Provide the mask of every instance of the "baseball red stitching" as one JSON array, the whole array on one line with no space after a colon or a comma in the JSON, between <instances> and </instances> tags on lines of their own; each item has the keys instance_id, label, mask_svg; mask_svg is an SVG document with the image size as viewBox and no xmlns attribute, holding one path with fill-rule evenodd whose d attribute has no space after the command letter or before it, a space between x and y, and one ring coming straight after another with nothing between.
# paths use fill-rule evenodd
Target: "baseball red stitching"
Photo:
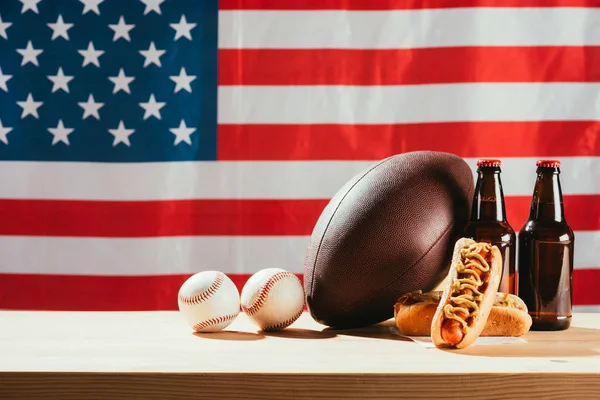
<instances>
[{"instance_id":1,"label":"baseball red stitching","mask_svg":"<svg viewBox=\"0 0 600 400\"><path fill-rule=\"evenodd\" d=\"M211 296L215 294L222 284L224 279L223 275L220 271L214 281L209 288L200 294L194 296L189 298L187 297L179 296L179 300L183 303L189 305L193 305L198 304L207 300Z\"/></svg>"},{"instance_id":2,"label":"baseball red stitching","mask_svg":"<svg viewBox=\"0 0 600 400\"><path fill-rule=\"evenodd\" d=\"M277 324L268 326L262 329L264 331L272 331L282 329L290 325L294 322L302 315L303 311L303 309L301 309L296 315L292 317L287 320Z\"/></svg>"},{"instance_id":3,"label":"baseball red stitching","mask_svg":"<svg viewBox=\"0 0 600 400\"><path fill-rule=\"evenodd\" d=\"M274 286L277 282L286 277L293 277L298 279L294 274L287 271L279 272L272 275L263 285L260 289L257 297L253 303L248 307L242 306L243 311L249 316L255 314L264 304L267 298L270 291Z\"/></svg>"},{"instance_id":4,"label":"baseball red stitching","mask_svg":"<svg viewBox=\"0 0 600 400\"><path fill-rule=\"evenodd\" d=\"M217 325L234 319L237 317L238 313L234 313L236 314L231 314L205 320L198 323L193 326L193 329L197 331L210 326L213 325Z\"/></svg>"}]
</instances>

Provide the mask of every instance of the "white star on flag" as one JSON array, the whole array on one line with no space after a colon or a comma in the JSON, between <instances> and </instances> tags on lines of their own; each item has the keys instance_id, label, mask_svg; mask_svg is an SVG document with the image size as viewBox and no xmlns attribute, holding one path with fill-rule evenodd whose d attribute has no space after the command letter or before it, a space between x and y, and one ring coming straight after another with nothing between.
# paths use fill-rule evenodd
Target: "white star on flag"
<instances>
[{"instance_id":1,"label":"white star on flag","mask_svg":"<svg viewBox=\"0 0 600 400\"><path fill-rule=\"evenodd\" d=\"M175 135L174 146L181 142L185 142L191 145L192 144L190 136L197 128L188 128L186 125L184 120L182 119L178 128L172 128L168 129Z\"/></svg>"},{"instance_id":2,"label":"white star on flag","mask_svg":"<svg viewBox=\"0 0 600 400\"><path fill-rule=\"evenodd\" d=\"M61 89L68 93L69 93L68 83L75 77L73 76L65 76L63 72L62 67L59 67L57 75L48 75L48 79L53 82L52 94L58 90Z\"/></svg>"},{"instance_id":3,"label":"white star on flag","mask_svg":"<svg viewBox=\"0 0 600 400\"><path fill-rule=\"evenodd\" d=\"M141 50L138 52L145 57L144 67L147 67L149 64L153 63L160 67L161 67L160 57L167 51L163 50L157 50L153 41L150 43L149 50Z\"/></svg>"},{"instance_id":4,"label":"white star on flag","mask_svg":"<svg viewBox=\"0 0 600 400\"><path fill-rule=\"evenodd\" d=\"M104 103L95 102L93 95L94 94L90 94L88 98L87 102L78 102L78 105L84 109L84 113L82 119L86 119L89 116L93 116L99 120L100 118L98 110L103 107Z\"/></svg>"},{"instance_id":5,"label":"white star on flag","mask_svg":"<svg viewBox=\"0 0 600 400\"><path fill-rule=\"evenodd\" d=\"M37 58L43 51L44 50L38 50L34 49L31 41L29 40L25 49L17 49L17 52L23 56L22 62L21 65L22 66L30 62L38 67L39 65Z\"/></svg>"},{"instance_id":6,"label":"white star on flag","mask_svg":"<svg viewBox=\"0 0 600 400\"><path fill-rule=\"evenodd\" d=\"M152 11L156 12L157 14L161 15L161 11L160 6L165 0L139 0L142 2L146 5L146 7L144 11L144 15L146 15Z\"/></svg>"},{"instance_id":7,"label":"white star on flag","mask_svg":"<svg viewBox=\"0 0 600 400\"><path fill-rule=\"evenodd\" d=\"M182 67L178 76L170 76L170 79L177 83L173 93L177 93L179 90L184 89L191 93L192 91L190 83L197 78L195 75L187 75L184 67Z\"/></svg>"},{"instance_id":8,"label":"white star on flag","mask_svg":"<svg viewBox=\"0 0 600 400\"><path fill-rule=\"evenodd\" d=\"M19 0L23 5L22 4L21 14L25 13L26 11L30 10L38 14L39 14L38 6L37 5L42 1L40 0Z\"/></svg>"},{"instance_id":9,"label":"white star on flag","mask_svg":"<svg viewBox=\"0 0 600 400\"><path fill-rule=\"evenodd\" d=\"M164 102L156 102L154 94L151 94L148 102L144 103L144 102L138 103L145 111L143 119L145 120L151 116L155 116L159 121L161 118L160 109L164 107L167 104Z\"/></svg>"},{"instance_id":10,"label":"white star on flag","mask_svg":"<svg viewBox=\"0 0 600 400\"><path fill-rule=\"evenodd\" d=\"M114 136L113 147L120 143L124 143L126 145L130 147L131 145L129 140L129 136L134 133L135 129L126 129L122 120L121 120L117 129L109 129L109 133Z\"/></svg>"},{"instance_id":11,"label":"white star on flag","mask_svg":"<svg viewBox=\"0 0 600 400\"><path fill-rule=\"evenodd\" d=\"M123 16L121 16L119 20L118 24L109 24L110 29L114 30L113 42L118 40L119 38L123 38L128 41L132 41L129 35L129 31L133 29L136 26L133 24L126 24Z\"/></svg>"},{"instance_id":12,"label":"white star on flag","mask_svg":"<svg viewBox=\"0 0 600 400\"><path fill-rule=\"evenodd\" d=\"M3 21L0 15L0 37L1 35L4 39L8 39L6 31L6 29L13 25L12 24L11 22L3 22Z\"/></svg>"},{"instance_id":13,"label":"white star on flag","mask_svg":"<svg viewBox=\"0 0 600 400\"><path fill-rule=\"evenodd\" d=\"M82 12L82 14L86 14L87 12L91 11L97 14L97 15L101 15L98 6L105 0L80 0L80 2L84 4L84 8Z\"/></svg>"},{"instance_id":14,"label":"white star on flag","mask_svg":"<svg viewBox=\"0 0 600 400\"><path fill-rule=\"evenodd\" d=\"M105 53L103 50L96 50L91 40L86 50L77 50L84 58L82 68L91 63L99 67L100 67L99 61L98 57Z\"/></svg>"},{"instance_id":15,"label":"white star on flag","mask_svg":"<svg viewBox=\"0 0 600 400\"><path fill-rule=\"evenodd\" d=\"M29 93L26 101L17 101L17 104L23 109L21 119L24 119L28 115L32 115L34 118L39 119L39 117L37 109L43 105L43 102L38 102L34 101L31 93Z\"/></svg>"},{"instance_id":16,"label":"white star on flag","mask_svg":"<svg viewBox=\"0 0 600 400\"><path fill-rule=\"evenodd\" d=\"M63 15L59 15L56 23L48 23L47 25L53 30L53 34L51 40L53 40L60 36L67 40L69 40L68 32L67 31L73 27L74 23L64 23L62 16Z\"/></svg>"},{"instance_id":17,"label":"white star on flag","mask_svg":"<svg viewBox=\"0 0 600 400\"><path fill-rule=\"evenodd\" d=\"M3 143L8 144L7 134L11 132L14 129L9 127L4 127L1 120L0 121L0 141L5 142Z\"/></svg>"},{"instance_id":18,"label":"white star on flag","mask_svg":"<svg viewBox=\"0 0 600 400\"><path fill-rule=\"evenodd\" d=\"M121 90L125 91L126 93L131 94L129 84L136 78L132 77L127 77L124 72L123 68L121 68L118 75L119 76L109 77L107 78L114 83L114 88L112 93L114 94Z\"/></svg>"},{"instance_id":19,"label":"white star on flag","mask_svg":"<svg viewBox=\"0 0 600 400\"><path fill-rule=\"evenodd\" d=\"M68 135L72 133L75 130L72 128L65 128L61 119L59 119L58 124L56 128L48 128L48 131L53 135L52 146L59 142L62 142L68 145L70 145L68 138Z\"/></svg>"},{"instance_id":20,"label":"white star on flag","mask_svg":"<svg viewBox=\"0 0 600 400\"><path fill-rule=\"evenodd\" d=\"M0 88L1 88L6 92L8 92L7 81L11 79L13 75L3 74L1 67L0 68Z\"/></svg>"},{"instance_id":21,"label":"white star on flag","mask_svg":"<svg viewBox=\"0 0 600 400\"><path fill-rule=\"evenodd\" d=\"M168 24L176 31L174 40L178 40L181 37L185 37L192 41L191 30L198 24L194 23L187 23L185 15L182 15L178 24L174 23Z\"/></svg>"}]
</instances>

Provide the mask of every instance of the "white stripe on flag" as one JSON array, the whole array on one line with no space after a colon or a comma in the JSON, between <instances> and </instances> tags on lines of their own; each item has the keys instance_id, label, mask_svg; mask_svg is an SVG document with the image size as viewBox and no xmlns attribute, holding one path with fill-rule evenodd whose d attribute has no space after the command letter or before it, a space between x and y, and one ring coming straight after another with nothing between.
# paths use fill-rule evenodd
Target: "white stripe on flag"
<instances>
[{"instance_id":1,"label":"white stripe on flag","mask_svg":"<svg viewBox=\"0 0 600 400\"><path fill-rule=\"evenodd\" d=\"M565 46L600 45L600 9L559 7L537 8L490 8L479 7L427 10L361 11L220 11L219 16L219 48L348 48L358 49L373 48L384 49L397 48L461 46L543 46L552 45Z\"/></svg>"},{"instance_id":2,"label":"white stripe on flag","mask_svg":"<svg viewBox=\"0 0 600 400\"><path fill-rule=\"evenodd\" d=\"M484 121L539 121L562 120L600 120L600 83L469 83L465 84L444 84L387 86L219 86L218 113L219 123L243 124L248 123L274 123L291 124L330 123L359 124Z\"/></svg>"},{"instance_id":3,"label":"white stripe on flag","mask_svg":"<svg viewBox=\"0 0 600 400\"><path fill-rule=\"evenodd\" d=\"M0 238L0 246L3 250L0 272L90 275L135 275L180 274L193 273L204 270L220 270L227 273L237 273L250 274L264 268L274 267L287 269L293 272L302 272L304 258L309 238L305 236L255 237L234 237L228 236L198 237L130 238L126 239L6 236Z\"/></svg>"},{"instance_id":4,"label":"white stripe on flag","mask_svg":"<svg viewBox=\"0 0 600 400\"><path fill-rule=\"evenodd\" d=\"M305 256L310 236L252 237L182 237L127 239L5 236L0 238L0 246L3 250L0 272L21 273L111 275L184 274L210 269L216 269L228 273L253 273L263 268L276 267L299 273L303 272ZM576 231L575 268L595 269L600 267L596 254L600 253L600 231Z\"/></svg>"},{"instance_id":5,"label":"white stripe on flag","mask_svg":"<svg viewBox=\"0 0 600 400\"><path fill-rule=\"evenodd\" d=\"M120 200L215 199L316 199L331 198L344 183L356 174L373 165L372 161L221 162L133 163L64 163L8 162L0 162L0 198L25 199ZM596 179L595 172L600 171L600 157L558 157L547 154L547 158L558 158L562 161L561 180L564 195L579 194L600 194L600 180ZM518 195L532 196L537 158L503 158L502 177L505 196ZM467 161L475 175L476 159L467 157ZM495 157L492 148L486 157Z\"/></svg>"},{"instance_id":6,"label":"white stripe on flag","mask_svg":"<svg viewBox=\"0 0 600 400\"><path fill-rule=\"evenodd\" d=\"M573 306L573 313L600 313L600 305L587 305L585 306Z\"/></svg>"}]
</instances>

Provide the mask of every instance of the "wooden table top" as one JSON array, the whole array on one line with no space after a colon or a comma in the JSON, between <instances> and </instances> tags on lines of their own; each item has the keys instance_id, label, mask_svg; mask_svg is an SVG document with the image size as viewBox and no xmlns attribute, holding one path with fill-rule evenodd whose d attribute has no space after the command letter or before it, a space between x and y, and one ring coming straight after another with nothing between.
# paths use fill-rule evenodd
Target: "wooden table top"
<instances>
[{"instance_id":1,"label":"wooden table top","mask_svg":"<svg viewBox=\"0 0 600 400\"><path fill-rule=\"evenodd\" d=\"M477 399L524 398L600 398L600 314L575 314L571 329L561 332L529 332L522 343L488 345L476 344L464 350L442 350L428 347L393 333L393 321L362 329L334 331L317 323L306 313L288 329L275 333L261 333L242 313L224 332L203 334L193 333L178 312L36 312L2 311L0 315L0 399L22 398L67 399L114 399L128 396L147 399L178 398L237 398L260 399L291 398L399 398L422 399L477 395Z\"/></svg>"}]
</instances>

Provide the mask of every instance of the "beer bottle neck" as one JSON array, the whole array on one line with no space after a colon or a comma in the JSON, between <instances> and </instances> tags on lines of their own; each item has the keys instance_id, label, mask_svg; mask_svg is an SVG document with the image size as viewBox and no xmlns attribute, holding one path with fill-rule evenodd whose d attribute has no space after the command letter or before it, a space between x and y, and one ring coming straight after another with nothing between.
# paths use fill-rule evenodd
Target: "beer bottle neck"
<instances>
[{"instance_id":1,"label":"beer bottle neck","mask_svg":"<svg viewBox=\"0 0 600 400\"><path fill-rule=\"evenodd\" d=\"M564 211L561 187L559 177L560 171L556 168L538 168L536 181L533 194L530 212L530 220L545 221L564 222Z\"/></svg>"},{"instance_id":2,"label":"beer bottle neck","mask_svg":"<svg viewBox=\"0 0 600 400\"><path fill-rule=\"evenodd\" d=\"M506 222L506 213L502 186L499 168L480 168L478 171L478 177L476 185L474 198L472 206L471 221L493 221Z\"/></svg>"}]
</instances>

